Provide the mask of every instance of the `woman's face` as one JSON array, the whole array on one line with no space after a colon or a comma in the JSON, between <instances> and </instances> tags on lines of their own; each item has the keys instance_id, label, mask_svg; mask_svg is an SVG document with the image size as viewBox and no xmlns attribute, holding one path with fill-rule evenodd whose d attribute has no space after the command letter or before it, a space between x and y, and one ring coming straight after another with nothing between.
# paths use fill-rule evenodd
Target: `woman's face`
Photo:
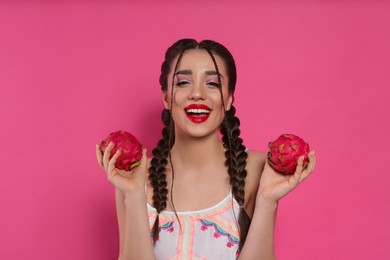
<instances>
[{"instance_id":1,"label":"woman's face","mask_svg":"<svg viewBox=\"0 0 390 260\"><path fill-rule=\"evenodd\" d=\"M216 62L217 62L220 75L224 102L222 103L219 87L218 76L213 61L206 50L193 49L184 52L179 64L174 80L173 98L171 97L172 79L174 68L177 58L173 62L171 66L171 72L168 76L168 90L163 96L165 109L169 109L172 103L172 117L175 123L175 129L176 135L182 134L196 137L200 137L208 135L217 131L224 117L223 103L227 112L230 108L232 103L232 97L228 93L228 77L225 63L219 56L215 55Z\"/></svg>"}]
</instances>

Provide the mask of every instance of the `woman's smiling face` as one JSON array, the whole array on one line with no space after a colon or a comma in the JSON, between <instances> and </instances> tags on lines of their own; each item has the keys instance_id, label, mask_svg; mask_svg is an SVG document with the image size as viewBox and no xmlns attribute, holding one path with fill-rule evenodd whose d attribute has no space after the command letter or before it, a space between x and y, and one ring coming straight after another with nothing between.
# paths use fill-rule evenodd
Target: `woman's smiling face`
<instances>
[{"instance_id":1,"label":"woman's smiling face","mask_svg":"<svg viewBox=\"0 0 390 260\"><path fill-rule=\"evenodd\" d=\"M173 97L171 100L172 86L172 81L174 70L177 61L177 57L171 65L171 72L168 76L168 90L163 96L165 109L170 109L172 104L172 117L175 124L175 131L176 135L184 134L196 137L202 137L217 131L224 117L224 111L223 104L227 112L230 108L232 103L232 96L229 96L227 87L228 85L228 78L225 63L218 55L214 55L220 75L220 83L215 66L211 57L206 50L198 49L192 49L184 52L179 63L174 79ZM220 89L222 90L223 102Z\"/></svg>"}]
</instances>

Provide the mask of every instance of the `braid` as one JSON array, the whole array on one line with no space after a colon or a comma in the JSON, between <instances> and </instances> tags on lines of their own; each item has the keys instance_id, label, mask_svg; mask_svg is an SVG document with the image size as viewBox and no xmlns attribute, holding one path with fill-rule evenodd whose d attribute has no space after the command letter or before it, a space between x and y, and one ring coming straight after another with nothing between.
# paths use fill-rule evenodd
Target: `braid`
<instances>
[{"instance_id":1,"label":"braid","mask_svg":"<svg viewBox=\"0 0 390 260\"><path fill-rule=\"evenodd\" d=\"M245 179L247 175L246 164L247 155L245 146L243 145L243 141L240 137L240 131L239 129L240 123L239 119L235 115L236 111L233 104L228 112L226 109L222 92L221 77L219 71L218 65L212 52L209 46L204 47L211 57L215 67L220 85L219 91L220 90L222 105L225 115L225 117L221 125L221 132L223 135L222 139L227 150L225 153L226 160L226 164L228 167L228 172L230 179L230 183L232 187L232 192L234 197L240 206L240 210L238 222L240 233L240 242L239 249L242 249L246 239L250 224L250 219L244 208L245 196Z\"/></svg>"},{"instance_id":2,"label":"braid","mask_svg":"<svg viewBox=\"0 0 390 260\"><path fill-rule=\"evenodd\" d=\"M240 206L240 211L238 221L240 232L240 244L239 248L241 249L244 245L250 224L250 219L244 208L245 194L245 179L247 175L246 166L246 161L247 157L246 148L243 144L243 140L239 137L240 133L239 127L240 123L239 119L235 115L236 110L232 105L230 110L226 112L224 121L221 125L221 132L223 136L222 139L227 149L225 153L226 161L228 168L228 172L230 179L230 183L232 187L232 192L234 197Z\"/></svg>"},{"instance_id":3,"label":"braid","mask_svg":"<svg viewBox=\"0 0 390 260\"><path fill-rule=\"evenodd\" d=\"M149 171L149 179L152 185L153 189L153 205L157 211L157 215L152 231L152 236L154 241L158 241L159 231L159 213L165 209L167 205L167 195L168 193L166 177L166 166L168 162L167 158L169 153L169 151L173 144L175 140L171 140L171 144L169 145L169 141L170 132L173 128L171 125L171 118L169 110L164 109L162 113L162 120L165 126L162 131L162 139L158 142L157 147L153 149L152 153L153 155L150 166Z\"/></svg>"},{"instance_id":4,"label":"braid","mask_svg":"<svg viewBox=\"0 0 390 260\"><path fill-rule=\"evenodd\" d=\"M172 163L170 151L175 141L174 127L174 123L171 116L171 111L167 109L164 109L162 115L162 120L165 126L162 131L162 138L152 152L153 156L149 170L149 179L153 188L153 205L157 211L157 216L152 229L152 237L155 243L159 237L159 213L163 211L167 206L167 197L168 191L167 184L166 167L169 161L171 165L172 171L171 198L172 204L176 217L178 218L173 201L173 193L174 171ZM161 72L159 81L162 89L164 92L168 91L168 76L171 71L171 66L174 59L178 57L176 64L174 67L172 77L172 87L170 95L173 96L174 82L175 73L178 67L181 57L186 49L195 48L197 44L196 40L188 39L182 39L174 44L167 50L164 61L161 67ZM172 100L171 98L170 109L172 109Z\"/></svg>"}]
</instances>

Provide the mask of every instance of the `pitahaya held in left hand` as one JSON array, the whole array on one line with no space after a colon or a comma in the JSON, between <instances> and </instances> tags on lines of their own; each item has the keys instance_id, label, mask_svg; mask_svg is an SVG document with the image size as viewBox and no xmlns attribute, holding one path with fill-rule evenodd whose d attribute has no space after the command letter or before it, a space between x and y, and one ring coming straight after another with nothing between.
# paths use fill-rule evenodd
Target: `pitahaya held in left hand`
<instances>
[{"instance_id":1,"label":"pitahaya held in left hand","mask_svg":"<svg viewBox=\"0 0 390 260\"><path fill-rule=\"evenodd\" d=\"M110 158L115 154L118 149L121 151L121 155L117 159L116 164L115 162L115 167L120 170L124 170L128 171L139 165L142 155L142 146L140 142L131 134L127 132L121 130L112 133L104 140L101 143L101 149L103 154L110 142L114 142L114 146L111 151Z\"/></svg>"},{"instance_id":2,"label":"pitahaya held in left hand","mask_svg":"<svg viewBox=\"0 0 390 260\"><path fill-rule=\"evenodd\" d=\"M295 135L291 134L284 134L275 140L269 143L268 161L271 167L278 172L282 173L287 175L294 174L297 166L297 161L300 156L304 155L303 166L306 167L308 163L308 154L310 151L309 145L301 138Z\"/></svg>"}]
</instances>

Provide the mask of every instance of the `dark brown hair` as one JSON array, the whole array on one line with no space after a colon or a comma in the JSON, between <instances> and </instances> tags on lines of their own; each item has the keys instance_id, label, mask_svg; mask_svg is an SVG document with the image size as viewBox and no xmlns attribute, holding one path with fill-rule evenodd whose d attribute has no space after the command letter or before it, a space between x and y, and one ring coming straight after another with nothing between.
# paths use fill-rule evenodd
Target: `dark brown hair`
<instances>
[{"instance_id":1,"label":"dark brown hair","mask_svg":"<svg viewBox=\"0 0 390 260\"><path fill-rule=\"evenodd\" d=\"M240 120L235 116L236 108L232 105L230 110L225 112L225 116L220 128L222 136L222 140L226 149L225 156L233 196L240 206L238 222L240 233L240 249L245 242L250 223L250 219L244 209L245 189L245 179L247 175L246 166L247 153L243 141L240 137ZM157 216L152 230L152 234L154 241L158 241L159 231L159 213L163 211L167 205L167 197L168 191L166 177L166 167L170 158L170 151L175 141L174 130L174 123L169 110L164 109L162 113L162 119L164 126L162 133L162 138L152 152L153 156L149 170L149 179L153 188L153 205L157 211ZM185 51L191 49L203 49L207 51L212 59L220 82L219 70L214 55L217 55L224 60L227 71L229 81L228 90L229 95L233 95L235 90L236 80L236 69L235 62L231 54L222 44L209 40L198 42L192 39L183 39L176 42L167 50L164 61L161 68L160 83L162 91L168 91L168 75L170 74L173 61L178 58L173 72L173 76L177 69L182 56ZM172 166L172 183L173 185L174 173ZM221 97L223 102L222 90L220 89ZM172 92L174 86L172 81Z\"/></svg>"}]
</instances>

